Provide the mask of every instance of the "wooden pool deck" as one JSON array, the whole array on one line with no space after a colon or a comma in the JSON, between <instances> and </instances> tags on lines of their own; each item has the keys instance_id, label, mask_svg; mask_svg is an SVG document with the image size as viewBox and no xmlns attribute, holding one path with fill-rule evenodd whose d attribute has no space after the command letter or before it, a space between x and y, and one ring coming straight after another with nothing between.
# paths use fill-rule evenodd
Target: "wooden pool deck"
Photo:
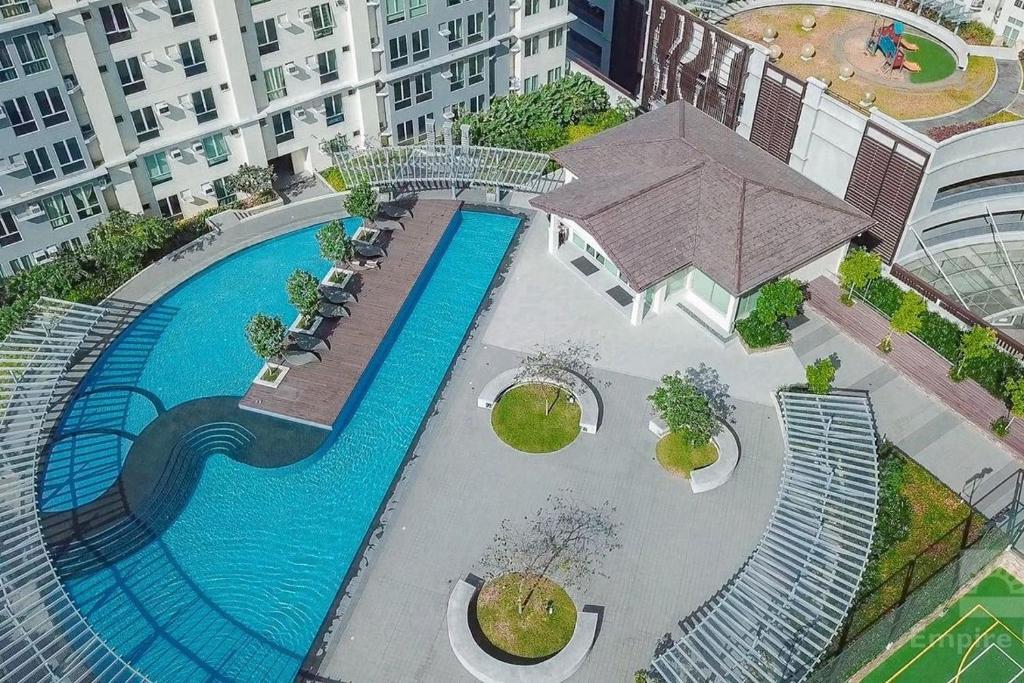
<instances>
[{"instance_id":1,"label":"wooden pool deck","mask_svg":"<svg viewBox=\"0 0 1024 683\"><path fill-rule=\"evenodd\" d=\"M320 362L290 369L277 389L253 384L239 403L241 408L330 430L395 319L462 202L449 200L419 200L412 209L414 217L403 220L405 230L394 231L381 269L358 271L347 288L357 294L358 301L347 304L351 317L325 321L317 332L330 348L321 354ZM313 274L322 278L326 273L326 266L323 272Z\"/></svg>"}]
</instances>

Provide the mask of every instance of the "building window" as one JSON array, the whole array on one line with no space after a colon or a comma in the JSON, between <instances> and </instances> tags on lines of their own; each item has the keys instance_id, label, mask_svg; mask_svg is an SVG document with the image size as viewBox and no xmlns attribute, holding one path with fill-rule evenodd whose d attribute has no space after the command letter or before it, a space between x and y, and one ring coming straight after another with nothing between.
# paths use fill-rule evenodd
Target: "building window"
<instances>
[{"instance_id":1,"label":"building window","mask_svg":"<svg viewBox=\"0 0 1024 683\"><path fill-rule=\"evenodd\" d=\"M323 3L310 7L311 18L311 22L313 30L313 35L315 39L321 38L333 34L335 24L332 9L328 3Z\"/></svg>"},{"instance_id":2,"label":"building window","mask_svg":"<svg viewBox=\"0 0 1024 683\"><path fill-rule=\"evenodd\" d=\"M386 23L391 24L405 20L405 0L385 0Z\"/></svg>"},{"instance_id":3,"label":"building window","mask_svg":"<svg viewBox=\"0 0 1024 683\"><path fill-rule=\"evenodd\" d=\"M462 89L465 85L465 65L463 61L458 61L451 64L451 69L450 90L453 92Z\"/></svg>"},{"instance_id":4,"label":"building window","mask_svg":"<svg viewBox=\"0 0 1024 683\"><path fill-rule=\"evenodd\" d=\"M411 143L414 139L414 126L413 121L407 121L397 125L396 130L397 143L400 145Z\"/></svg>"},{"instance_id":5,"label":"building window","mask_svg":"<svg viewBox=\"0 0 1024 683\"><path fill-rule=\"evenodd\" d=\"M294 137L293 123L290 111L285 111L272 115L272 123L276 142L281 143L293 139Z\"/></svg>"},{"instance_id":6,"label":"building window","mask_svg":"<svg viewBox=\"0 0 1024 683\"><path fill-rule=\"evenodd\" d=\"M548 49L551 49L562 46L564 35L564 28L557 28L559 29L552 30L548 32Z\"/></svg>"},{"instance_id":7,"label":"building window","mask_svg":"<svg viewBox=\"0 0 1024 683\"><path fill-rule=\"evenodd\" d=\"M192 0L169 0L168 4L172 25L178 26L194 22L195 18L192 4Z\"/></svg>"},{"instance_id":8,"label":"building window","mask_svg":"<svg viewBox=\"0 0 1024 683\"><path fill-rule=\"evenodd\" d=\"M463 35L463 24L461 18L450 20L445 24L441 25L440 30L447 31L448 49L453 50L462 47Z\"/></svg>"},{"instance_id":9,"label":"building window","mask_svg":"<svg viewBox=\"0 0 1024 683\"><path fill-rule=\"evenodd\" d=\"M178 45L182 63L184 67L185 76L188 77L206 72L207 68L201 42L197 39L192 40Z\"/></svg>"},{"instance_id":10,"label":"building window","mask_svg":"<svg viewBox=\"0 0 1024 683\"><path fill-rule=\"evenodd\" d=\"M287 89L283 67L279 66L264 70L264 77L267 96L268 101L270 101L287 96Z\"/></svg>"},{"instance_id":11,"label":"building window","mask_svg":"<svg viewBox=\"0 0 1024 683\"><path fill-rule=\"evenodd\" d=\"M604 27L605 13L604 9L586 0L569 0L569 9L574 14L584 23L598 31L603 31Z\"/></svg>"},{"instance_id":12,"label":"building window","mask_svg":"<svg viewBox=\"0 0 1024 683\"><path fill-rule=\"evenodd\" d=\"M158 137L160 132L156 116L151 106L147 106L130 112L137 138L140 143Z\"/></svg>"},{"instance_id":13,"label":"building window","mask_svg":"<svg viewBox=\"0 0 1024 683\"><path fill-rule=\"evenodd\" d=\"M409 16L412 18L421 16L427 13L427 0L409 0Z\"/></svg>"},{"instance_id":14,"label":"building window","mask_svg":"<svg viewBox=\"0 0 1024 683\"><path fill-rule=\"evenodd\" d=\"M484 68L485 62L483 53L467 60L468 68L468 83L471 85L483 82L484 78Z\"/></svg>"},{"instance_id":15,"label":"building window","mask_svg":"<svg viewBox=\"0 0 1024 683\"><path fill-rule=\"evenodd\" d=\"M177 195L172 195L158 200L157 204L160 212L163 217L170 219L178 218L182 216L182 211L179 199Z\"/></svg>"},{"instance_id":16,"label":"building window","mask_svg":"<svg viewBox=\"0 0 1024 683\"><path fill-rule=\"evenodd\" d=\"M540 4L539 0L524 0L524 16L530 16L534 15L538 13Z\"/></svg>"},{"instance_id":17,"label":"building window","mask_svg":"<svg viewBox=\"0 0 1024 683\"><path fill-rule=\"evenodd\" d=\"M41 40L37 31L13 37L13 41L25 74L34 74L49 70L50 64Z\"/></svg>"},{"instance_id":18,"label":"building window","mask_svg":"<svg viewBox=\"0 0 1024 683\"><path fill-rule=\"evenodd\" d=\"M206 88L202 90L191 93L192 106L197 118L197 123L204 123L218 118L218 114L214 97L213 92L211 88Z\"/></svg>"},{"instance_id":19,"label":"building window","mask_svg":"<svg viewBox=\"0 0 1024 683\"><path fill-rule=\"evenodd\" d=\"M324 104L326 123L329 126L344 122L344 116L342 96L338 94L324 98Z\"/></svg>"},{"instance_id":20,"label":"building window","mask_svg":"<svg viewBox=\"0 0 1024 683\"><path fill-rule=\"evenodd\" d=\"M478 12L467 17L467 44L473 44L481 41L485 38L483 34L484 28L484 16L483 12Z\"/></svg>"},{"instance_id":21,"label":"building window","mask_svg":"<svg viewBox=\"0 0 1024 683\"><path fill-rule=\"evenodd\" d=\"M0 213L0 247L9 246L23 240L18 229L14 218L10 211L4 211ZM12 262L12 269L17 271Z\"/></svg>"},{"instance_id":22,"label":"building window","mask_svg":"<svg viewBox=\"0 0 1024 683\"><path fill-rule=\"evenodd\" d=\"M218 178L213 181L213 185L218 206L223 206L234 203L237 198L235 194L230 188L225 178Z\"/></svg>"},{"instance_id":23,"label":"building window","mask_svg":"<svg viewBox=\"0 0 1024 683\"><path fill-rule=\"evenodd\" d=\"M562 75L562 67L560 66L553 69L548 70L547 75L547 83L553 83L561 79Z\"/></svg>"},{"instance_id":24,"label":"building window","mask_svg":"<svg viewBox=\"0 0 1024 683\"><path fill-rule=\"evenodd\" d=\"M575 31L570 30L568 41L568 49L585 61L600 68L603 50L599 45Z\"/></svg>"},{"instance_id":25,"label":"building window","mask_svg":"<svg viewBox=\"0 0 1024 683\"><path fill-rule=\"evenodd\" d=\"M30 13L30 4L28 0L0 0L0 18L9 19Z\"/></svg>"},{"instance_id":26,"label":"building window","mask_svg":"<svg viewBox=\"0 0 1024 683\"><path fill-rule=\"evenodd\" d=\"M201 142L203 147L203 152L207 162L208 166L214 166L227 161L229 157L229 149L222 133L217 133L204 137Z\"/></svg>"},{"instance_id":27,"label":"building window","mask_svg":"<svg viewBox=\"0 0 1024 683\"><path fill-rule=\"evenodd\" d=\"M150 182L154 186L155 186L172 179L171 169L167 160L167 156L165 152L161 151L144 157L144 162Z\"/></svg>"},{"instance_id":28,"label":"building window","mask_svg":"<svg viewBox=\"0 0 1024 683\"><path fill-rule=\"evenodd\" d=\"M17 79L17 72L4 41L0 41L0 82L5 82Z\"/></svg>"},{"instance_id":29,"label":"building window","mask_svg":"<svg viewBox=\"0 0 1024 683\"><path fill-rule=\"evenodd\" d=\"M44 198L41 203L47 215L51 228L56 229L60 228L72 223L73 219L66 203L64 196L61 194L57 194Z\"/></svg>"},{"instance_id":30,"label":"building window","mask_svg":"<svg viewBox=\"0 0 1024 683\"><path fill-rule=\"evenodd\" d=\"M25 151L25 157L28 168L36 184L47 182L56 178L56 173L53 168L52 163L45 148L41 147L36 149Z\"/></svg>"},{"instance_id":31,"label":"building window","mask_svg":"<svg viewBox=\"0 0 1024 683\"><path fill-rule=\"evenodd\" d=\"M30 269L34 264L30 256L26 255L9 262L12 272L16 274ZM0 246L4 246L4 242L2 238L0 238Z\"/></svg>"},{"instance_id":32,"label":"building window","mask_svg":"<svg viewBox=\"0 0 1024 683\"><path fill-rule=\"evenodd\" d=\"M429 40L429 30L425 28L411 33L412 51L412 60L416 62L429 58L430 53Z\"/></svg>"},{"instance_id":33,"label":"building window","mask_svg":"<svg viewBox=\"0 0 1024 683\"><path fill-rule=\"evenodd\" d=\"M25 97L20 96L12 100L7 100L3 102L4 111L15 135L20 136L37 131L37 125L34 119L32 111Z\"/></svg>"},{"instance_id":34,"label":"building window","mask_svg":"<svg viewBox=\"0 0 1024 683\"><path fill-rule=\"evenodd\" d=\"M99 9L101 19L108 42L112 44L130 39L131 37L131 29L127 14L122 3L116 3Z\"/></svg>"},{"instance_id":35,"label":"building window","mask_svg":"<svg viewBox=\"0 0 1024 683\"><path fill-rule=\"evenodd\" d=\"M538 90L539 86L539 78L536 74L527 78L523 82L523 93L529 93Z\"/></svg>"},{"instance_id":36,"label":"building window","mask_svg":"<svg viewBox=\"0 0 1024 683\"><path fill-rule=\"evenodd\" d=\"M408 65L408 45L406 36L400 36L389 40L389 64L392 69Z\"/></svg>"},{"instance_id":37,"label":"building window","mask_svg":"<svg viewBox=\"0 0 1024 683\"><path fill-rule=\"evenodd\" d=\"M54 142L53 147L62 172L65 175L79 171L84 170L86 166L82 152L78 142L76 138L69 138L55 143Z\"/></svg>"},{"instance_id":38,"label":"building window","mask_svg":"<svg viewBox=\"0 0 1024 683\"><path fill-rule=\"evenodd\" d=\"M428 101L432 98L432 92L431 73L429 71L418 74L415 78L416 102L420 103Z\"/></svg>"},{"instance_id":39,"label":"building window","mask_svg":"<svg viewBox=\"0 0 1024 683\"><path fill-rule=\"evenodd\" d=\"M317 57L318 69L320 77L320 83L323 84L339 79L336 51L332 49L318 54Z\"/></svg>"},{"instance_id":40,"label":"building window","mask_svg":"<svg viewBox=\"0 0 1024 683\"><path fill-rule=\"evenodd\" d=\"M550 9L554 9L558 7L560 7L564 4L564 0L549 0L549 7Z\"/></svg>"},{"instance_id":41,"label":"building window","mask_svg":"<svg viewBox=\"0 0 1024 683\"><path fill-rule=\"evenodd\" d=\"M410 79L404 79L393 83L394 101L394 109L397 111L408 107L412 105L411 94L411 83Z\"/></svg>"},{"instance_id":42,"label":"building window","mask_svg":"<svg viewBox=\"0 0 1024 683\"><path fill-rule=\"evenodd\" d=\"M131 57L125 60L118 61L115 65L124 95L128 95L146 90L146 85L140 63L137 57Z\"/></svg>"},{"instance_id":43,"label":"building window","mask_svg":"<svg viewBox=\"0 0 1024 683\"><path fill-rule=\"evenodd\" d=\"M99 214L101 211L100 203L96 192L93 186L89 185L72 189L70 193L74 207L79 219L84 219Z\"/></svg>"},{"instance_id":44,"label":"building window","mask_svg":"<svg viewBox=\"0 0 1024 683\"><path fill-rule=\"evenodd\" d=\"M418 142L427 142L428 138L428 121L433 122L433 114L429 114L418 117L417 122L417 134L416 138Z\"/></svg>"},{"instance_id":45,"label":"building window","mask_svg":"<svg viewBox=\"0 0 1024 683\"><path fill-rule=\"evenodd\" d=\"M481 94L470 98L469 103L469 111L472 113L478 113L483 111L485 102L485 95Z\"/></svg>"},{"instance_id":46,"label":"building window","mask_svg":"<svg viewBox=\"0 0 1024 683\"><path fill-rule=\"evenodd\" d=\"M254 23L257 40L258 51L260 55L264 55L272 53L279 49L278 37L275 18L271 18Z\"/></svg>"},{"instance_id":47,"label":"building window","mask_svg":"<svg viewBox=\"0 0 1024 683\"><path fill-rule=\"evenodd\" d=\"M524 57L530 57L536 55L539 50L539 36L532 36L524 40Z\"/></svg>"}]
</instances>

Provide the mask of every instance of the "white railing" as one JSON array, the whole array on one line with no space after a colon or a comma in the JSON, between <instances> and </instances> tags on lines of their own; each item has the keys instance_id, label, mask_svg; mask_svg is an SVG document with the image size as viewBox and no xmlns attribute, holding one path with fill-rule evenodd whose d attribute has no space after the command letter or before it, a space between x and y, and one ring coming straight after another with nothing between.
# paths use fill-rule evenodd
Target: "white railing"
<instances>
[{"instance_id":1,"label":"white railing","mask_svg":"<svg viewBox=\"0 0 1024 683\"><path fill-rule=\"evenodd\" d=\"M0 343L0 681L100 681L117 683L144 682L148 680L104 642L75 606L57 575L42 534L38 512L39 459L45 442L46 425L58 386L83 343L105 312L105 308L44 298L35 305L25 323Z\"/></svg>"}]
</instances>

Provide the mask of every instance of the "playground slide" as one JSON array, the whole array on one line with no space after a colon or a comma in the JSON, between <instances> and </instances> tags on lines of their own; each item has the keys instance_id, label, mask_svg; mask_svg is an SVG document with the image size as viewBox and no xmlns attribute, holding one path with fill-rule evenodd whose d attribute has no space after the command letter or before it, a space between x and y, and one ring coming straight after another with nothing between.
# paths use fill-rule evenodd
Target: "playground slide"
<instances>
[{"instance_id":1,"label":"playground slide","mask_svg":"<svg viewBox=\"0 0 1024 683\"><path fill-rule=\"evenodd\" d=\"M921 67L918 63L910 61L904 59L902 63L902 68L908 71L913 72L921 72Z\"/></svg>"},{"instance_id":2,"label":"playground slide","mask_svg":"<svg viewBox=\"0 0 1024 683\"><path fill-rule=\"evenodd\" d=\"M918 51L918 46L914 43L912 43L903 38L900 43L900 46L904 49L908 51Z\"/></svg>"}]
</instances>

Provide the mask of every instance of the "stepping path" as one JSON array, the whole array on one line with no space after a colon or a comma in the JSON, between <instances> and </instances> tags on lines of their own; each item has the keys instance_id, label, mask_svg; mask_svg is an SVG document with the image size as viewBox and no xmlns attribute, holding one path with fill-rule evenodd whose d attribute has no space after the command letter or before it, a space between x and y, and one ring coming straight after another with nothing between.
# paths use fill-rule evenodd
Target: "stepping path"
<instances>
[{"instance_id":1,"label":"stepping path","mask_svg":"<svg viewBox=\"0 0 1024 683\"><path fill-rule=\"evenodd\" d=\"M1021 64L1017 59L1010 60L996 60L997 73L994 85L984 97L972 105L958 112L926 119L904 121L905 124L916 130L923 132L934 127L959 124L982 120L1010 107L1018 97L1021 84Z\"/></svg>"}]
</instances>

